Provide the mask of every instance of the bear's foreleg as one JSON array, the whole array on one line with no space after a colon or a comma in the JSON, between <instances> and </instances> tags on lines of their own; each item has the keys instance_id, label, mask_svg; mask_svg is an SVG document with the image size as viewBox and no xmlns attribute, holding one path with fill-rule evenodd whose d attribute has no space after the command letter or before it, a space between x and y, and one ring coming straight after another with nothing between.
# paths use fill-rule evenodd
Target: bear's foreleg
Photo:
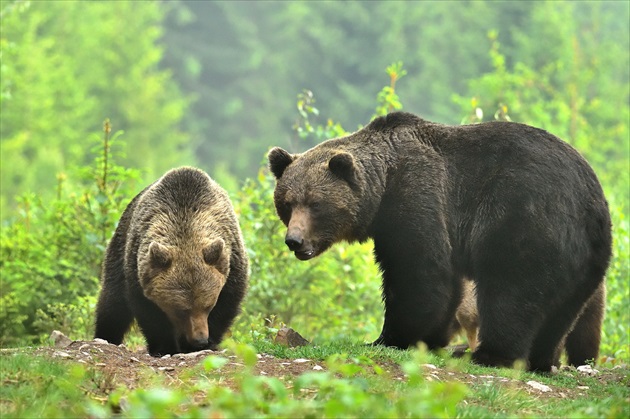
<instances>
[{"instance_id":1,"label":"bear's foreleg","mask_svg":"<svg viewBox=\"0 0 630 419\"><path fill-rule=\"evenodd\" d=\"M454 333L455 321L455 313L461 297L461 281L457 280L450 266L450 255L448 241L423 242L418 236L406 239L401 231L400 240L383 242L375 238L375 257L381 268L383 279L383 299L385 307L384 323L382 333L374 343L401 348L407 348L423 341L431 349L445 347ZM428 247L424 244L429 242L432 246Z\"/></svg>"},{"instance_id":2,"label":"bear's foreleg","mask_svg":"<svg viewBox=\"0 0 630 419\"><path fill-rule=\"evenodd\" d=\"M245 295L247 288L248 269L247 260L240 250L234 249L232 255L230 273L227 279L226 284L220 294L216 304L208 316L208 329L209 333L208 346L209 349L216 350L218 346L221 342L226 332L232 324L237 315L240 313L241 302Z\"/></svg>"},{"instance_id":3,"label":"bear's foreleg","mask_svg":"<svg viewBox=\"0 0 630 419\"><path fill-rule=\"evenodd\" d=\"M133 306L136 319L146 341L149 354L153 356L171 355L180 352L180 348L176 336L175 330L166 314L153 303L144 297L142 298L137 298Z\"/></svg>"},{"instance_id":4,"label":"bear's foreleg","mask_svg":"<svg viewBox=\"0 0 630 419\"><path fill-rule=\"evenodd\" d=\"M99 297L96 310L95 329L95 333L94 337L106 340L111 343L117 345L122 343L124 336L129 329L133 321L133 315L129 307L126 287L122 264L122 256L112 250L108 250L108 254L104 263L102 288Z\"/></svg>"}]
</instances>

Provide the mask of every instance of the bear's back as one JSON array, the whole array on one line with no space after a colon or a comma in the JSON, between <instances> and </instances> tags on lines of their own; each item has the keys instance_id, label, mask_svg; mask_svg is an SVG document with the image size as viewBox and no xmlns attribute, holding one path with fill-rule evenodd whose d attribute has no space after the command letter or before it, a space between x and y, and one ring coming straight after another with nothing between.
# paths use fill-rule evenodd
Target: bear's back
<instances>
[{"instance_id":1,"label":"bear's back","mask_svg":"<svg viewBox=\"0 0 630 419\"><path fill-rule=\"evenodd\" d=\"M190 167L184 167L171 170L168 172L147 190L145 195L151 195L151 203L162 210L171 211L176 211L187 208L196 211L202 210L213 205L226 205L231 208L231 204L225 191L205 173L198 169Z\"/></svg>"}]
</instances>

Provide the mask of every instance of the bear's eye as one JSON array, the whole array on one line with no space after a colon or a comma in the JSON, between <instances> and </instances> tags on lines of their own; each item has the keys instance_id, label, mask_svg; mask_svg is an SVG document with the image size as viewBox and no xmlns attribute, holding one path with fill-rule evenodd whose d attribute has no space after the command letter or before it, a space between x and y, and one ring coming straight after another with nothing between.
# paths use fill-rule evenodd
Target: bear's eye
<instances>
[{"instance_id":1,"label":"bear's eye","mask_svg":"<svg viewBox=\"0 0 630 419\"><path fill-rule=\"evenodd\" d=\"M186 319L190 317L191 313L191 311L189 310L183 310L179 309L181 310L176 310L176 312L175 313L178 318L182 319Z\"/></svg>"},{"instance_id":2,"label":"bear's eye","mask_svg":"<svg viewBox=\"0 0 630 419\"><path fill-rule=\"evenodd\" d=\"M320 210L321 210L322 206L320 202L311 202L309 206L311 210L312 211L316 212Z\"/></svg>"},{"instance_id":3,"label":"bear's eye","mask_svg":"<svg viewBox=\"0 0 630 419\"><path fill-rule=\"evenodd\" d=\"M282 206L281 210L288 214L290 214L292 210L292 203L287 201L285 201L282 205Z\"/></svg>"}]
</instances>

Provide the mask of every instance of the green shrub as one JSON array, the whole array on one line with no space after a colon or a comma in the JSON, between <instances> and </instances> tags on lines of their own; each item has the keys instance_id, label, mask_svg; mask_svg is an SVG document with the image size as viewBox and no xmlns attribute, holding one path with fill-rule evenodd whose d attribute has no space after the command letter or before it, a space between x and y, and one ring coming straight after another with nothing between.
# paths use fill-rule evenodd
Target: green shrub
<instances>
[{"instance_id":1,"label":"green shrub","mask_svg":"<svg viewBox=\"0 0 630 419\"><path fill-rule=\"evenodd\" d=\"M48 203L31 194L20 197L20 214L12 220L5 222L0 234L0 255L2 274L2 296L0 302L0 345L7 346L38 342L44 336L49 334L52 327L61 328L66 332L80 330L83 337L91 326L87 324L85 316L93 307L93 299L98 290L100 267L107 242L124 207L133 196L132 189L139 176L138 171L116 166L113 157L121 154L119 141L120 135L110 136L112 126L106 120L102 140L95 136L93 151L96 155L91 166L79 168L75 171L76 181L71 184L65 175L58 175L57 196ZM113 153L112 145L117 147Z\"/></svg>"}]
</instances>

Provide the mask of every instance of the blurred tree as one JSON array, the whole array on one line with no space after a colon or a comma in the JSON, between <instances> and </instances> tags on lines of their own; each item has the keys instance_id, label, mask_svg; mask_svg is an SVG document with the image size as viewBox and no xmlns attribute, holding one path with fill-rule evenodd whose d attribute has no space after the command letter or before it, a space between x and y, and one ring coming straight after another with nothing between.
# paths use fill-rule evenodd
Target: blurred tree
<instances>
[{"instance_id":1,"label":"blurred tree","mask_svg":"<svg viewBox=\"0 0 630 419\"><path fill-rule=\"evenodd\" d=\"M494 8L483 2L444 3L440 2L293 2L271 1L207 2L179 1L168 3L165 41L168 45L164 64L172 68L185 91L196 93L196 99L186 120L186 126L204 141L195 144L201 162L212 174L216 165L229 165L230 170L241 177L256 175L262 154L272 145L282 145L294 150L306 146L288 129L294 122L296 94L305 88L314 91L321 107L327 110L320 123L329 118L346 121L345 126L353 130L369 121L373 111L373 98L380 91L383 69L394 61L403 60L408 71L401 97L407 109L444 122L456 122L455 113L459 108L447 100L453 91L465 92L467 79L491 68L485 59L487 27L495 22Z\"/></svg>"},{"instance_id":2,"label":"blurred tree","mask_svg":"<svg viewBox=\"0 0 630 419\"><path fill-rule=\"evenodd\" d=\"M125 1L111 2L2 2L2 31L0 42L2 50L0 144L2 157L1 180L3 218L14 195L27 191L42 193L54 189L56 173L66 167L87 162L86 137L97 129L105 117L110 117L118 129L125 130L130 143L126 163L143 168L151 178L174 165L193 161L186 147L190 138L179 126L188 103L173 82L169 71L158 68L163 52L158 42L162 34L163 11L157 3Z\"/></svg>"},{"instance_id":3,"label":"blurred tree","mask_svg":"<svg viewBox=\"0 0 630 419\"><path fill-rule=\"evenodd\" d=\"M619 25L619 12L629 17L629 5L615 7L608 3L561 3L541 2L530 14L520 29L513 29L511 34L517 54L512 53L512 60L507 59L498 32L490 32L492 71L470 80L467 95L456 97L464 109L474 113L469 104L471 96L475 98L474 105L483 109L487 119L492 119L496 111L500 114L509 114L512 120L530 124L547 130L571 143L580 150L594 167L610 195L615 194L626 207L630 186L628 164L630 160L629 106L630 96L630 39L628 25ZM536 38L531 38L532 33L539 34ZM566 19L573 15L577 19Z\"/></svg>"}]
</instances>

